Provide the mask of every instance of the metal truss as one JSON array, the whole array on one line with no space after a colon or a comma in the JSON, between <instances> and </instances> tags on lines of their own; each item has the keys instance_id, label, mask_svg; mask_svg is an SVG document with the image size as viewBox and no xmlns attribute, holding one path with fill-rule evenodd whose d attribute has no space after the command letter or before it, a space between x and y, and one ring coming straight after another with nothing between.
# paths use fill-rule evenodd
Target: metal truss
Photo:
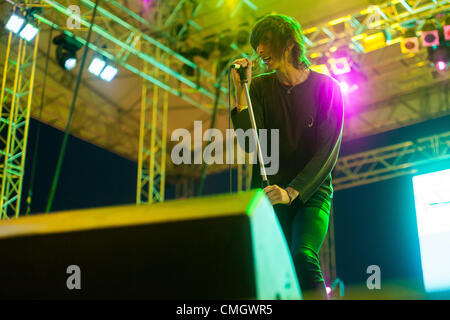
<instances>
[{"instance_id":1,"label":"metal truss","mask_svg":"<svg viewBox=\"0 0 450 320\"><path fill-rule=\"evenodd\" d=\"M41 0L47 5L43 9L42 13L34 15L38 20L74 38L97 53L125 68L137 75L167 91L183 99L187 102L210 113L214 99L215 76L201 68L172 49L169 44L163 44L164 39L157 40L141 30L143 24L147 27L149 23L116 1L104 0L97 9L98 17L92 28L98 39L94 42L87 44L85 40L80 34L83 29L67 29L65 24L68 18L73 19L86 29L91 26L88 18L92 13L94 2L87 0L82 0L78 2L84 5L80 16L74 15L69 6L71 1ZM140 50L135 46L139 41L146 46L159 49L170 57L170 63L164 63L147 53ZM152 76L150 68L146 73L141 69L142 63L147 63L169 75L167 81L160 80ZM181 70L186 67L191 68L199 74L198 81L194 81L183 75ZM228 89L222 87L223 92L227 93ZM109 7L101 5L105 2ZM222 100L221 105L226 105ZM195 9L192 14L196 13Z\"/></svg>"},{"instance_id":2,"label":"metal truss","mask_svg":"<svg viewBox=\"0 0 450 320\"><path fill-rule=\"evenodd\" d=\"M167 132L168 108L168 91L159 93L159 87L143 80L142 90L141 111L139 142L138 169L137 192L136 204L147 203L151 203L164 201L165 195L165 184ZM157 78L161 77L159 71L155 69L153 77ZM160 51L157 47L155 53L156 58L160 56ZM148 71L149 66L146 62L144 65L144 71ZM167 74L162 76L167 78Z\"/></svg>"},{"instance_id":3,"label":"metal truss","mask_svg":"<svg viewBox=\"0 0 450 320\"><path fill-rule=\"evenodd\" d=\"M160 93L159 86L144 79L143 78L142 87L141 109L139 139L138 170L136 204L162 202L165 198L167 143L168 102L169 94L167 90ZM147 42L141 41L139 50L150 54L158 61L165 62L170 66L170 57L167 52L163 52L159 47L150 46ZM157 7L154 19L156 22L157 26L168 25L174 16L174 12L168 12L161 5ZM156 79L161 80L166 80L170 77L168 73L161 73L159 69L154 67L152 76ZM150 73L150 67L148 62L144 62L143 69L144 73ZM163 21L164 17L166 21L164 25Z\"/></svg>"},{"instance_id":4,"label":"metal truss","mask_svg":"<svg viewBox=\"0 0 450 320\"><path fill-rule=\"evenodd\" d=\"M403 30L404 26L412 22L418 22L429 18L435 13L448 11L450 8L449 0L393 0L377 5L371 5L367 9L332 20L304 30L306 47L318 53L326 51L332 46L348 45L350 41L354 50L361 53L365 52L365 43L370 40L373 33L386 29L393 34ZM400 37L396 39L386 41L385 45L389 45L400 41Z\"/></svg>"},{"instance_id":5,"label":"metal truss","mask_svg":"<svg viewBox=\"0 0 450 320\"><path fill-rule=\"evenodd\" d=\"M5 62L3 68L3 74L1 87L0 108L0 176L1 180L0 199L0 219L7 219L18 216L20 212L22 184L23 181L26 153L29 123L34 81L37 51L39 39L39 33L31 44L24 40L15 36L10 31L6 49ZM11 48L18 41L18 48L17 53L14 57Z\"/></svg>"},{"instance_id":6,"label":"metal truss","mask_svg":"<svg viewBox=\"0 0 450 320\"><path fill-rule=\"evenodd\" d=\"M77 108L72 120L71 135L86 140L91 143L132 160L137 159L138 149L138 131L139 117L135 115L141 100L135 101L127 110L93 87L87 79L82 79L78 96ZM50 57L47 75L44 103L42 113L38 107L31 108L31 117L61 130L66 126L69 110L69 104L72 98L75 77L72 73L61 72L61 68L55 60ZM38 48L32 103L32 106L40 106L45 68L46 52ZM10 49L10 55L17 55L17 45L13 45ZM6 48L8 39L2 38L2 45ZM43 36L48 30L41 30L41 44ZM1 70L5 69L3 59L0 65Z\"/></svg>"},{"instance_id":7,"label":"metal truss","mask_svg":"<svg viewBox=\"0 0 450 320\"><path fill-rule=\"evenodd\" d=\"M373 105L365 106L363 111L353 110L349 110L344 122L344 139L348 140L378 133L409 125L430 119L442 117L450 114L449 81L442 81L415 90L411 92L392 97L385 101L381 101Z\"/></svg>"},{"instance_id":8,"label":"metal truss","mask_svg":"<svg viewBox=\"0 0 450 320\"><path fill-rule=\"evenodd\" d=\"M444 133L406 142L346 156L339 158L336 167L336 174L333 182L335 186L335 190L340 190L393 178L404 175L417 173L416 167L422 165L441 160L450 159L450 131Z\"/></svg>"}]
</instances>

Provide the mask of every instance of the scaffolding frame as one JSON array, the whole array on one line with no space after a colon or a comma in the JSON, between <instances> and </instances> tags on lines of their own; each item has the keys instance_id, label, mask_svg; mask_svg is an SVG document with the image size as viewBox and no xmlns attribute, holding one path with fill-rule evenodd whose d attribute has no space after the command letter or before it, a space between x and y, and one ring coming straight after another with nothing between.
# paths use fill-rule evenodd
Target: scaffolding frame
<instances>
[{"instance_id":1,"label":"scaffolding frame","mask_svg":"<svg viewBox=\"0 0 450 320\"><path fill-rule=\"evenodd\" d=\"M139 141L138 168L137 193L136 204L160 202L164 201L165 197L165 184L166 160L168 108L168 91L160 92L159 87L143 79L142 86L141 112ZM155 57L159 58L161 56L160 49L156 47L155 52ZM156 69L154 72L154 77L159 78L161 73ZM149 65L144 62L144 71L148 72Z\"/></svg>"},{"instance_id":2,"label":"scaffolding frame","mask_svg":"<svg viewBox=\"0 0 450 320\"><path fill-rule=\"evenodd\" d=\"M28 43L26 40L16 37L11 31L8 36L0 97L0 141L1 145L0 156L0 176L1 180L0 201L0 219L8 219L13 217L18 218L20 211L23 178L25 173L25 164L29 125L33 91L37 52L39 40L39 32L36 36L33 43ZM18 41L17 55L14 59L12 49L14 41Z\"/></svg>"},{"instance_id":3,"label":"scaffolding frame","mask_svg":"<svg viewBox=\"0 0 450 320\"><path fill-rule=\"evenodd\" d=\"M446 160L450 159L450 131L443 133L397 144L350 155L339 158L336 167L336 173L333 181L335 190L341 190L389 179L405 175L414 174L418 172L417 167L435 162L441 160Z\"/></svg>"}]
</instances>

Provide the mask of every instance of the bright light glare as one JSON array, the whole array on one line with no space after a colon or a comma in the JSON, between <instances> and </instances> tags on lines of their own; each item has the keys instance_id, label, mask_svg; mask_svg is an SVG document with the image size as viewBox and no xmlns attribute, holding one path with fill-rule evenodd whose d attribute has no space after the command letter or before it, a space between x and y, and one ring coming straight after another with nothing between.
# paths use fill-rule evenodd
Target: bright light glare
<instances>
[{"instance_id":1,"label":"bright light glare","mask_svg":"<svg viewBox=\"0 0 450 320\"><path fill-rule=\"evenodd\" d=\"M94 58L89 66L88 71L96 76L98 76L102 71L105 65L106 64L104 60L98 58Z\"/></svg>"},{"instance_id":2,"label":"bright light glare","mask_svg":"<svg viewBox=\"0 0 450 320\"><path fill-rule=\"evenodd\" d=\"M346 81L342 81L338 84L340 84L340 87L343 94L348 94L352 93L360 88L359 87L357 84L353 84L350 86Z\"/></svg>"},{"instance_id":3,"label":"bright light glare","mask_svg":"<svg viewBox=\"0 0 450 320\"><path fill-rule=\"evenodd\" d=\"M450 244L450 169L442 171L415 176L413 178L414 191L418 232L424 284L427 292L441 291L450 289L450 256L449 252Z\"/></svg>"},{"instance_id":4,"label":"bright light glare","mask_svg":"<svg viewBox=\"0 0 450 320\"><path fill-rule=\"evenodd\" d=\"M65 61L64 66L66 70L71 70L75 68L77 63L77 59L75 58L69 58Z\"/></svg>"},{"instance_id":5,"label":"bright light glare","mask_svg":"<svg viewBox=\"0 0 450 320\"><path fill-rule=\"evenodd\" d=\"M103 80L108 81L108 82L112 80L118 72L118 69L112 66L108 65L109 66L106 66L100 75L100 76Z\"/></svg>"},{"instance_id":6,"label":"bright light glare","mask_svg":"<svg viewBox=\"0 0 450 320\"><path fill-rule=\"evenodd\" d=\"M16 34L19 32L25 22L25 19L14 14L13 14L8 21L6 25L6 29Z\"/></svg>"},{"instance_id":7,"label":"bright light glare","mask_svg":"<svg viewBox=\"0 0 450 320\"><path fill-rule=\"evenodd\" d=\"M328 62L334 75L339 75L348 73L351 71L349 63L346 57L340 57L342 58L333 59L333 58L328 60Z\"/></svg>"},{"instance_id":8,"label":"bright light glare","mask_svg":"<svg viewBox=\"0 0 450 320\"><path fill-rule=\"evenodd\" d=\"M445 70L447 65L446 66L446 62L442 61L438 61L436 65L437 69L440 71L441 71Z\"/></svg>"},{"instance_id":9,"label":"bright light glare","mask_svg":"<svg viewBox=\"0 0 450 320\"><path fill-rule=\"evenodd\" d=\"M28 41L31 41L37 34L39 30L39 29L35 27L29 23L27 23L25 27L20 31L19 36Z\"/></svg>"},{"instance_id":10,"label":"bright light glare","mask_svg":"<svg viewBox=\"0 0 450 320\"><path fill-rule=\"evenodd\" d=\"M343 81L344 82L340 82L340 86L343 93L347 93L349 89L349 86L347 82Z\"/></svg>"}]
</instances>

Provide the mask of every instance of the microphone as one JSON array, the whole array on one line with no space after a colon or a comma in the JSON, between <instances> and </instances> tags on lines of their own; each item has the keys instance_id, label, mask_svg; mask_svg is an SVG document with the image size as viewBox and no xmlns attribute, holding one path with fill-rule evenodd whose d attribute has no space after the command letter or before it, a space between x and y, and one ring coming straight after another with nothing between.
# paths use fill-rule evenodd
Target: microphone
<instances>
[{"instance_id":1,"label":"microphone","mask_svg":"<svg viewBox=\"0 0 450 320\"><path fill-rule=\"evenodd\" d=\"M236 69L240 77L242 83L247 82L247 78L246 71L247 67L248 66L244 67L238 64L232 64L231 67L231 69Z\"/></svg>"}]
</instances>

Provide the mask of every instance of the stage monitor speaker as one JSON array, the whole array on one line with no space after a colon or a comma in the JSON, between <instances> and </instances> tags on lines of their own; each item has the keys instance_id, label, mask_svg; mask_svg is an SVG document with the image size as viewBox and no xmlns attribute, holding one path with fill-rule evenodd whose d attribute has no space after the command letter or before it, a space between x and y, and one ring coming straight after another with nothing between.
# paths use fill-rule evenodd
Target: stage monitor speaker
<instances>
[{"instance_id":1,"label":"stage monitor speaker","mask_svg":"<svg viewBox=\"0 0 450 320\"><path fill-rule=\"evenodd\" d=\"M269 201L261 189L243 193L170 201L149 205L134 205L71 211L30 216L0 222L0 297L4 299L226 299L300 299L301 295L291 258L280 226Z\"/></svg>"}]
</instances>

